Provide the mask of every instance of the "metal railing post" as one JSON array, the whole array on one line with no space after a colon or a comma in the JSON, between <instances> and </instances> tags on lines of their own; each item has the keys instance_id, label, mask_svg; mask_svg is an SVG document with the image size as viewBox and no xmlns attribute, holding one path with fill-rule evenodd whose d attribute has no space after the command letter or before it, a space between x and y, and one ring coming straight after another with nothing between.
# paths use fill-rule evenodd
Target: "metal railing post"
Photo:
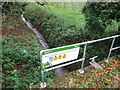
<instances>
[{"instance_id":1,"label":"metal railing post","mask_svg":"<svg viewBox=\"0 0 120 90\"><path fill-rule=\"evenodd\" d=\"M110 57L111 53L115 40L116 37L114 37L112 41L111 47L110 47L108 56L106 60L104 61L107 62L108 62Z\"/></svg>"},{"instance_id":2,"label":"metal railing post","mask_svg":"<svg viewBox=\"0 0 120 90\"><path fill-rule=\"evenodd\" d=\"M43 65L42 60L42 56L40 52L40 56L41 66L41 79L42 83L40 84L41 88L45 88L47 85L44 80L44 72L43 67L42 63Z\"/></svg>"},{"instance_id":3,"label":"metal railing post","mask_svg":"<svg viewBox=\"0 0 120 90\"><path fill-rule=\"evenodd\" d=\"M80 73L84 73L83 66L84 68L84 63L86 52L87 43L85 43L84 48L84 50L83 55L82 60L83 58L81 68L79 71Z\"/></svg>"},{"instance_id":4,"label":"metal railing post","mask_svg":"<svg viewBox=\"0 0 120 90\"><path fill-rule=\"evenodd\" d=\"M41 79L42 81L41 86L43 88L47 87L46 86L46 84L44 80L44 71L41 71L41 76L42 74Z\"/></svg>"}]
</instances>

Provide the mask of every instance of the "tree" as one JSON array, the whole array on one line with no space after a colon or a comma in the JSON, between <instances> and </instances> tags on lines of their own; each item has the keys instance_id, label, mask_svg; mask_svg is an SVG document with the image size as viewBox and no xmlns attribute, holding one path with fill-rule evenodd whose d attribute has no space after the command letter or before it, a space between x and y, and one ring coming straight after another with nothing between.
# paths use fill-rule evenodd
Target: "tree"
<instances>
[{"instance_id":1,"label":"tree","mask_svg":"<svg viewBox=\"0 0 120 90\"><path fill-rule=\"evenodd\" d=\"M5 15L10 14L8 15L12 14L11 15L15 14L19 16L20 15L23 13L25 6L29 3L25 2L3 2L2 7L1 5L2 9L2 13L7 14Z\"/></svg>"},{"instance_id":2,"label":"tree","mask_svg":"<svg viewBox=\"0 0 120 90\"><path fill-rule=\"evenodd\" d=\"M120 7L119 2L87 2L82 11L85 16L86 22L86 27L91 35L94 35L95 38L100 38L103 34L104 36L104 32L107 26L112 23L113 19L114 20L118 22L120 21L120 17L119 19L120 13L119 9ZM120 27L119 28L120 30Z\"/></svg>"}]
</instances>

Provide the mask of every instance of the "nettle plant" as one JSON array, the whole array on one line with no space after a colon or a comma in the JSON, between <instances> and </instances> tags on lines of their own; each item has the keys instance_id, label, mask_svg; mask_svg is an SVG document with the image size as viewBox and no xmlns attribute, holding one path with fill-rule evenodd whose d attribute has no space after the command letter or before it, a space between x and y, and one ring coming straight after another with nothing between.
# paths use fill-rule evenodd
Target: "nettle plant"
<instances>
[{"instance_id":1,"label":"nettle plant","mask_svg":"<svg viewBox=\"0 0 120 90\"><path fill-rule=\"evenodd\" d=\"M42 82L41 81L41 73L40 58L39 51L43 48L38 44L37 39L34 35L24 33L20 35L16 33L12 32L12 33L6 36L3 36L2 45L2 68L3 74L2 81L3 83L2 87L5 88L24 88L34 84ZM47 80L48 76L52 76L53 73L51 72L47 72L46 75L47 75L46 78Z\"/></svg>"}]
</instances>

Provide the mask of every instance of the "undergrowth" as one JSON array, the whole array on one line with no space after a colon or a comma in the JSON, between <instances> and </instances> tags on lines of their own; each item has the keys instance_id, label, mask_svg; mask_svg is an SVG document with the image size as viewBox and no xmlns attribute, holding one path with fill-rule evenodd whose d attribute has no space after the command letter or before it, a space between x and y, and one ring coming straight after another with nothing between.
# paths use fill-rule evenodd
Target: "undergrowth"
<instances>
[{"instance_id":1,"label":"undergrowth","mask_svg":"<svg viewBox=\"0 0 120 90\"><path fill-rule=\"evenodd\" d=\"M16 28L12 28L12 30L5 30L7 34L6 34L3 36L2 37L2 70L3 75L2 76L2 88L27 88L27 87L41 82L41 76L40 55L39 51L43 49L38 42L37 38L34 34L23 31L22 33L18 33L21 31L15 32L14 32L15 30L14 29ZM46 78L45 80L54 76L52 72L47 72L46 74ZM12 24L8 26L12 26L10 27L14 26ZM14 31L12 31L13 29ZM19 29L20 31L20 28ZM7 32L8 31L10 32Z\"/></svg>"},{"instance_id":2,"label":"undergrowth","mask_svg":"<svg viewBox=\"0 0 120 90\"><path fill-rule=\"evenodd\" d=\"M29 4L25 9L25 18L33 24L44 36L47 42L51 48L56 47L68 45L78 43L85 41L93 40L96 39L96 35L98 40L100 38L101 38L115 34L118 32L118 25L115 21L113 25L115 25L114 34L113 32L112 34L113 30L108 31L108 29L112 26L110 26L107 28L105 33L100 35L97 36L96 31L95 33L94 31L92 35L91 35L90 31L79 24L77 22L69 20L67 17L61 17L62 14L58 15L58 14L56 15L57 12L54 12L50 10L47 9L48 5L43 6L36 4ZM106 41L102 41L100 42L87 45L87 58L90 58L96 55L100 57L102 59L106 57L107 57L111 43L112 40L108 40ZM81 58L83 51L83 46L80 46L80 51L79 58ZM119 46L118 40L114 41L118 43L115 44L115 46ZM50 4L50 9L51 7L53 8L55 6L51 6ZM59 7L56 8L59 9ZM80 15L79 17L81 17ZM33 14L30 14L31 13Z\"/></svg>"}]
</instances>

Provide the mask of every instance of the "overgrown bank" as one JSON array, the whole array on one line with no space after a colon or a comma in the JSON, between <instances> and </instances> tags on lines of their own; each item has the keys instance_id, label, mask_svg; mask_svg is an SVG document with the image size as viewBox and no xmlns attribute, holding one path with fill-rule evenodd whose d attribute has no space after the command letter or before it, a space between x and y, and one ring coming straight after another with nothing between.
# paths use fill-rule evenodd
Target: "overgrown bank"
<instances>
[{"instance_id":1,"label":"overgrown bank","mask_svg":"<svg viewBox=\"0 0 120 90\"><path fill-rule=\"evenodd\" d=\"M107 21L103 21L103 19L101 19L101 15L100 15L97 17L98 12L93 11L90 9L91 10L87 9L90 8L90 5L94 5L94 7L93 7L94 9L96 4L96 8L99 9L100 5L104 4L102 3L96 3L86 4L83 9L83 10L81 8L81 14L83 12L85 16L85 19L84 18L81 20L82 22L79 20L76 22L76 19L68 19L67 15L63 17L61 17L61 15L55 13L59 13L57 12L51 11L50 9L54 9L54 6L49 5L49 3L45 5L42 6L38 4L34 3L27 5L25 9L25 18L33 24L39 31L43 33L44 37L48 40L47 41L51 47L55 47L67 45L79 42L87 41L88 40L92 40L100 38L114 35L119 33L118 28L119 30L119 20L112 20L111 18L105 19ZM87 21L86 26L80 26L82 25L78 23L82 23L83 23L83 20L85 21L86 20ZM107 8L103 9L103 11L101 8L101 11L102 15L106 15L102 11L107 12ZM78 16L76 13L75 15L76 10L74 13L74 18L76 16ZM82 16L80 15L79 14L79 18ZM109 24L106 22L110 21ZM105 24L103 25L101 27L101 24ZM45 7L49 7L49 10L48 8ZM56 3L55 3L56 5L58 4ZM115 15L117 15L116 12ZM108 17L106 16L105 16L106 18ZM65 3L68 4L70 3ZM70 11L65 11L68 12ZM72 15L73 15L73 14L69 14ZM95 12L95 16L94 14ZM90 23L91 21L91 25ZM114 3L113 4L114 6ZM109 11L109 8L108 9ZM100 13L100 10L99 11ZM113 27L115 28L112 28Z\"/></svg>"},{"instance_id":2,"label":"overgrown bank","mask_svg":"<svg viewBox=\"0 0 120 90\"><path fill-rule=\"evenodd\" d=\"M2 88L26 88L37 83L40 83L41 81L41 73L40 60L39 51L43 49L43 47L38 43L38 39L37 39L36 35L34 35L33 31L30 30L27 26L21 19L22 18L18 18L11 16L3 16L3 23L4 21L2 28L2 61ZM49 79L54 76L52 72L47 72L46 75L46 81L49 77ZM10 23L7 22L10 21Z\"/></svg>"},{"instance_id":3,"label":"overgrown bank","mask_svg":"<svg viewBox=\"0 0 120 90\"><path fill-rule=\"evenodd\" d=\"M83 41L88 40L90 40L90 37L84 28L81 28L81 26L74 22L70 22L69 19L67 22L65 18L61 18L60 16L57 16L53 13L47 12L42 6L34 4L31 4L27 6L25 12L25 18L31 22L32 22L35 27L39 29L40 33L41 31L42 33L47 40L48 44L52 47L56 47L60 46L67 45ZM33 14L30 14L31 13Z\"/></svg>"},{"instance_id":4,"label":"overgrown bank","mask_svg":"<svg viewBox=\"0 0 120 90\"><path fill-rule=\"evenodd\" d=\"M23 28L26 32L26 26L24 29L24 25L21 23L16 23L16 21L13 23L11 23L11 20L6 20L2 25L7 23L7 22L12 24L4 26L5 30L9 31L11 35L3 37L3 56L2 58L4 75L3 80L4 84L3 87L12 87L14 88L27 86L32 85L36 83L39 83L40 81L41 76L39 71L40 69L39 64L40 66L39 59L39 50L43 49L41 48L40 48L38 44L35 42L37 41L35 36L30 34L24 33L21 35L18 34L14 32L12 34L11 32L14 28L17 32L17 30L22 30ZM53 13L48 12L41 6L37 4L33 3L31 4L29 3L26 7L25 11L25 15L27 19L28 20L44 35L47 41L51 47L56 47L71 44L88 40L93 40L94 38L88 32L88 30L82 27L76 23L70 21L65 18L60 17L59 15L57 16ZM97 55L100 57L98 58L103 58L108 55L109 48L112 40L108 41L110 42L105 41L103 44L103 42L92 44L88 47L87 48L87 58ZM12 10L6 13L10 14L9 13L13 14L15 11L18 16L22 13L23 10L18 14L19 9L24 6L22 4L18 5L14 4L8 4L10 8L11 6ZM82 55L83 48L84 47L80 46L80 53L79 57L83 56ZM45 75L48 77L50 75L51 78L53 74L51 72ZM50 80L52 80L49 78L45 78ZM118 40L117 38L117 43L119 43ZM113 35L111 32L110 35ZM15 27L12 25L16 25ZM116 34L116 33L117 32L113 33ZM88 62L88 60L85 61ZM72 68L74 67L73 65ZM32 64L32 68L31 66ZM34 71L33 69L34 67ZM26 75L27 73L27 77Z\"/></svg>"},{"instance_id":5,"label":"overgrown bank","mask_svg":"<svg viewBox=\"0 0 120 90\"><path fill-rule=\"evenodd\" d=\"M26 7L25 11L25 15L26 19L32 23L44 36L46 38L47 42L51 47L51 48L61 46L72 44L73 44L85 41L96 39L108 36L116 34L117 33L112 34L104 33L104 35L102 35L102 34L98 36L97 33L93 33L92 36L89 30L88 32L88 29L82 27L75 22L67 19L65 18L59 17L61 16L55 14L52 12L48 12L43 6L36 4L30 4ZM96 43L91 44L87 46L87 58L89 58L96 55L100 57L100 58L107 57L108 53L111 43L112 40L109 40L107 41ZM82 55L83 48L81 45L79 57L83 56ZM118 46L119 42L117 38L115 45ZM97 35L98 37L96 38ZM117 27L116 29L118 29Z\"/></svg>"}]
</instances>

